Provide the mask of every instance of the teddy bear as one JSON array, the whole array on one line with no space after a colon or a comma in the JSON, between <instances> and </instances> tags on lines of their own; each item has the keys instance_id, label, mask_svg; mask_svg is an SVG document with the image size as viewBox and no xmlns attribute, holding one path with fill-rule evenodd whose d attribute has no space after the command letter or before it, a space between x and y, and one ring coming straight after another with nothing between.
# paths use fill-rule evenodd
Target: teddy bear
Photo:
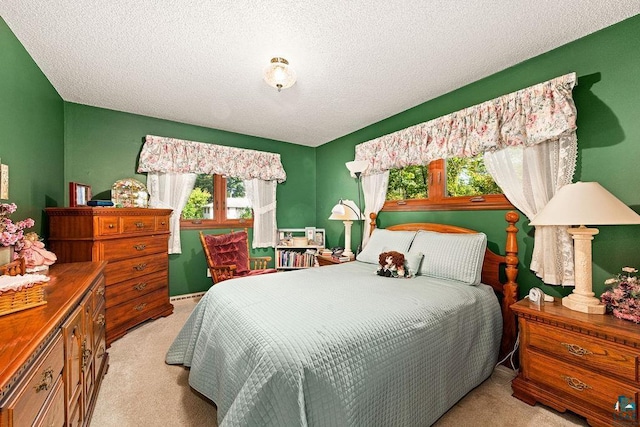
<instances>
[{"instance_id":1,"label":"teddy bear","mask_svg":"<svg viewBox=\"0 0 640 427\"><path fill-rule=\"evenodd\" d=\"M408 269L405 268L405 258L402 253L395 251L387 251L389 252L384 252L379 255L379 267L376 273L377 275L387 277L408 277Z\"/></svg>"}]
</instances>

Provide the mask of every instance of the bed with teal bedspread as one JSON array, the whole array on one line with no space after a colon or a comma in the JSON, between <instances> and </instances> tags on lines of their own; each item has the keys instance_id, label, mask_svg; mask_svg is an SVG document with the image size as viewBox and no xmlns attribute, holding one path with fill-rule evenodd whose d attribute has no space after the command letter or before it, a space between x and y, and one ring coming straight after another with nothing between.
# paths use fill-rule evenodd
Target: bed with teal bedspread
<instances>
[{"instance_id":1,"label":"bed with teal bedspread","mask_svg":"<svg viewBox=\"0 0 640 427\"><path fill-rule=\"evenodd\" d=\"M450 280L424 276L407 279L396 279L377 276L375 265L357 261L339 265L224 281L210 289L196 307L166 355L166 362L190 367L189 385L216 403L219 426L415 426L430 425L473 388L489 377L497 361L503 322L500 305L492 287L482 284L470 286Z\"/></svg>"}]
</instances>

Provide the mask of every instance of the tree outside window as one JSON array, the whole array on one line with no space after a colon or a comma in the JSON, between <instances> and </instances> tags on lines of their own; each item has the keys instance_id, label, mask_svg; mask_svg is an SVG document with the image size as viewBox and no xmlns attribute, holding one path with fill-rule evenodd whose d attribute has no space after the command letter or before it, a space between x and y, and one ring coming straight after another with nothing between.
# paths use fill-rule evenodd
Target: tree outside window
<instances>
[{"instance_id":1,"label":"tree outside window","mask_svg":"<svg viewBox=\"0 0 640 427\"><path fill-rule=\"evenodd\" d=\"M494 181L486 169L482 155L472 158L452 158L445 160L434 160L427 165L411 166L399 169L393 169L389 171L389 183L386 200L383 210L388 211L450 210L513 209L513 207L503 194L501 189Z\"/></svg>"},{"instance_id":2,"label":"tree outside window","mask_svg":"<svg viewBox=\"0 0 640 427\"><path fill-rule=\"evenodd\" d=\"M218 228L251 227L253 223L251 204L246 195L243 179L233 177L225 177L218 175L201 174L197 176L195 184L181 217L181 228Z\"/></svg>"}]
</instances>

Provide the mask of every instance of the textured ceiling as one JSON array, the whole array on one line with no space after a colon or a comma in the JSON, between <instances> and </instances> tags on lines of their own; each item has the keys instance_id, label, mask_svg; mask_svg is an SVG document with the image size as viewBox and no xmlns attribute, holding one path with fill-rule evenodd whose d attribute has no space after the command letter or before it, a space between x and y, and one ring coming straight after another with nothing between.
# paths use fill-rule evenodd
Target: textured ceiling
<instances>
[{"instance_id":1,"label":"textured ceiling","mask_svg":"<svg viewBox=\"0 0 640 427\"><path fill-rule=\"evenodd\" d=\"M299 0L295 1L217 0L1 0L0 14L65 101L73 102L311 146L317 146L639 13L640 0L496 0L408 0L400 2L385 0ZM279 93L262 81L262 71L274 56L286 57L299 78L293 87Z\"/></svg>"}]
</instances>

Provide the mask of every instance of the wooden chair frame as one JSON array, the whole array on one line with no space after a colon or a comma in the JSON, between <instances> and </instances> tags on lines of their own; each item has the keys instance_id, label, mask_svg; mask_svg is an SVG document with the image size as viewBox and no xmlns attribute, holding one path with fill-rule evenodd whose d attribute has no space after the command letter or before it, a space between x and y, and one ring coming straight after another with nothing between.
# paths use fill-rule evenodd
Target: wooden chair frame
<instances>
[{"instance_id":1,"label":"wooden chair frame","mask_svg":"<svg viewBox=\"0 0 640 427\"><path fill-rule=\"evenodd\" d=\"M235 265L214 265L213 263L211 254L205 240L205 235L201 230L199 234L208 268L211 274L212 280L214 285L222 281L233 278L238 266ZM249 257L247 267L251 270L258 270L267 269L269 263L273 258L269 256L265 256L263 257ZM250 251L248 235L248 231L245 227L244 231L247 232L247 242L246 240L248 254ZM233 228L230 233L234 232Z\"/></svg>"}]
</instances>

